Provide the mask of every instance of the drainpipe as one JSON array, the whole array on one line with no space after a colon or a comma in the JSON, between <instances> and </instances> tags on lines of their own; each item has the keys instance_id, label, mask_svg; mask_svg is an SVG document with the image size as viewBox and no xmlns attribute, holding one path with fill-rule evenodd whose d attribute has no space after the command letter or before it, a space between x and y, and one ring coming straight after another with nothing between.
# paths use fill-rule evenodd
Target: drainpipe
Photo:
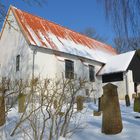
<instances>
[{"instance_id":1,"label":"drainpipe","mask_svg":"<svg viewBox=\"0 0 140 140\"><path fill-rule=\"evenodd\" d=\"M125 78L126 88L126 95L130 94L129 93L128 84L128 74L127 76L128 70L125 74Z\"/></svg>"},{"instance_id":2,"label":"drainpipe","mask_svg":"<svg viewBox=\"0 0 140 140\"><path fill-rule=\"evenodd\" d=\"M33 54L32 58L33 56L32 69L32 79L34 79L34 75L35 67L35 56L37 53L37 47L36 47L34 48L33 49Z\"/></svg>"},{"instance_id":3,"label":"drainpipe","mask_svg":"<svg viewBox=\"0 0 140 140\"><path fill-rule=\"evenodd\" d=\"M33 49L33 54L32 59L33 57L32 66L32 81L34 81L34 77L35 65L35 56L37 52L37 47L33 47L32 51ZM32 104L32 110L34 113L34 104L33 106L34 102L33 94L31 94ZM35 92L34 91L34 87L32 83L31 89L31 93Z\"/></svg>"}]
</instances>

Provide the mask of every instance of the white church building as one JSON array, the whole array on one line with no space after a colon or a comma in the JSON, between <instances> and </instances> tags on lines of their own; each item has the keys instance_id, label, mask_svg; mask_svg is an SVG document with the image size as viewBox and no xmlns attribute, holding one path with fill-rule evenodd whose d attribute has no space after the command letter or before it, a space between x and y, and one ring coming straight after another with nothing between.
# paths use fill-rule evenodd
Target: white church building
<instances>
[{"instance_id":1,"label":"white church building","mask_svg":"<svg viewBox=\"0 0 140 140\"><path fill-rule=\"evenodd\" d=\"M140 55L139 51L133 51L121 54L118 54L115 49L110 46L78 33L42 18L28 13L16 8L12 6L9 9L2 28L0 36L0 77L13 77L19 79L25 79L31 77L34 72L34 76L40 76L43 78L57 79L61 79L62 75L66 78L86 78L89 82L90 86L98 97L102 95L102 86L105 84L110 82L118 86L118 91L120 99L124 99L125 95L129 94L131 99L133 93L136 92L137 86L140 82L140 73L139 75L140 67Z\"/></svg>"}]
</instances>

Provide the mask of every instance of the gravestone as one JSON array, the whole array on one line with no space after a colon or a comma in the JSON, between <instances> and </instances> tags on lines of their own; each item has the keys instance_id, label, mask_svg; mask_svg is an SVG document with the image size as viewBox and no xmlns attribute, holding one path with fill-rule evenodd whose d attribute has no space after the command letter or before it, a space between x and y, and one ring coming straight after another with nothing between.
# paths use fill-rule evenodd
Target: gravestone
<instances>
[{"instance_id":1,"label":"gravestone","mask_svg":"<svg viewBox=\"0 0 140 140\"><path fill-rule=\"evenodd\" d=\"M103 101L102 102L103 98L103 94L100 98L99 96L98 103L98 111L102 111L103 109L102 103Z\"/></svg>"},{"instance_id":2,"label":"gravestone","mask_svg":"<svg viewBox=\"0 0 140 140\"><path fill-rule=\"evenodd\" d=\"M101 111L101 97L99 97L98 100L98 111Z\"/></svg>"},{"instance_id":3,"label":"gravestone","mask_svg":"<svg viewBox=\"0 0 140 140\"><path fill-rule=\"evenodd\" d=\"M135 99L136 95L136 93L132 94L132 99Z\"/></svg>"},{"instance_id":4,"label":"gravestone","mask_svg":"<svg viewBox=\"0 0 140 140\"><path fill-rule=\"evenodd\" d=\"M135 97L134 100L134 107L133 108L134 112L140 112L140 97Z\"/></svg>"},{"instance_id":5,"label":"gravestone","mask_svg":"<svg viewBox=\"0 0 140 140\"><path fill-rule=\"evenodd\" d=\"M18 99L18 112L20 113L24 113L25 109L25 103L26 95L22 94L19 94Z\"/></svg>"},{"instance_id":6,"label":"gravestone","mask_svg":"<svg viewBox=\"0 0 140 140\"><path fill-rule=\"evenodd\" d=\"M54 101L53 107L54 105L54 109L57 109L58 105L56 98Z\"/></svg>"},{"instance_id":7,"label":"gravestone","mask_svg":"<svg viewBox=\"0 0 140 140\"><path fill-rule=\"evenodd\" d=\"M64 116L65 112L60 111L59 113L58 111L59 116L62 117Z\"/></svg>"},{"instance_id":8,"label":"gravestone","mask_svg":"<svg viewBox=\"0 0 140 140\"><path fill-rule=\"evenodd\" d=\"M4 125L6 120L5 115L5 101L3 96L0 96L0 126Z\"/></svg>"},{"instance_id":9,"label":"gravestone","mask_svg":"<svg viewBox=\"0 0 140 140\"><path fill-rule=\"evenodd\" d=\"M94 109L93 114L93 116L101 116L101 111L95 111Z\"/></svg>"},{"instance_id":10,"label":"gravestone","mask_svg":"<svg viewBox=\"0 0 140 140\"><path fill-rule=\"evenodd\" d=\"M83 98L85 97L81 96L77 96L76 99L77 107L77 111L81 111L83 108Z\"/></svg>"},{"instance_id":11,"label":"gravestone","mask_svg":"<svg viewBox=\"0 0 140 140\"><path fill-rule=\"evenodd\" d=\"M122 122L121 114L120 109L118 95L117 90L117 86L114 85L109 83L110 84L105 85L103 88L103 96L102 103L103 107L102 110L103 108L102 124L102 133L109 134L117 134L121 132L123 127Z\"/></svg>"},{"instance_id":12,"label":"gravestone","mask_svg":"<svg viewBox=\"0 0 140 140\"><path fill-rule=\"evenodd\" d=\"M125 94L125 100L127 108L129 105L130 107L130 99L128 93L126 96Z\"/></svg>"},{"instance_id":13,"label":"gravestone","mask_svg":"<svg viewBox=\"0 0 140 140\"><path fill-rule=\"evenodd\" d=\"M140 98L140 93L137 93L139 98Z\"/></svg>"}]
</instances>

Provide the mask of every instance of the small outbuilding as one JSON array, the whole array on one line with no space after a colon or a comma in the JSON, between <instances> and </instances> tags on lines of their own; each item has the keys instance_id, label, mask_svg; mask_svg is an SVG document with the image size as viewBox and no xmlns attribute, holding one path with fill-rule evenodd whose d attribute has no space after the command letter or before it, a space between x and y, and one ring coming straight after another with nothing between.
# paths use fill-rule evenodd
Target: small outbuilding
<instances>
[{"instance_id":1,"label":"small outbuilding","mask_svg":"<svg viewBox=\"0 0 140 140\"><path fill-rule=\"evenodd\" d=\"M138 51L132 51L125 53L114 56L109 58L107 62L102 68L99 72L99 73L97 74L102 76L102 82L105 83L111 82L115 84L119 87L118 89L119 93L119 97L123 99L126 94L130 95L131 98L134 92L138 92L138 88L140 81L140 73L139 75L140 69L140 50L136 50Z\"/></svg>"}]
</instances>

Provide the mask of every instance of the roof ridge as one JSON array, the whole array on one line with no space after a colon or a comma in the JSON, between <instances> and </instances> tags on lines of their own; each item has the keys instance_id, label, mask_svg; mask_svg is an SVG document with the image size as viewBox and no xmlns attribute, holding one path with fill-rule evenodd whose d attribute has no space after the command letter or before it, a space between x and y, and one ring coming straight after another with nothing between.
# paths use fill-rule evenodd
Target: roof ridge
<instances>
[{"instance_id":1,"label":"roof ridge","mask_svg":"<svg viewBox=\"0 0 140 140\"><path fill-rule=\"evenodd\" d=\"M110 47L115 50L116 49L112 47L112 46L105 43L99 41L93 38L89 37L74 30L70 29L69 28L59 24L53 21L51 21L42 17L28 12L20 9L12 5L10 5L10 7L21 11L22 12L26 13L33 16L41 19L47 21L52 24L54 24L61 27L66 29L70 31L80 35L81 36L86 37L86 38L91 40L94 41L95 41L101 44L107 46L105 47Z\"/></svg>"}]
</instances>

